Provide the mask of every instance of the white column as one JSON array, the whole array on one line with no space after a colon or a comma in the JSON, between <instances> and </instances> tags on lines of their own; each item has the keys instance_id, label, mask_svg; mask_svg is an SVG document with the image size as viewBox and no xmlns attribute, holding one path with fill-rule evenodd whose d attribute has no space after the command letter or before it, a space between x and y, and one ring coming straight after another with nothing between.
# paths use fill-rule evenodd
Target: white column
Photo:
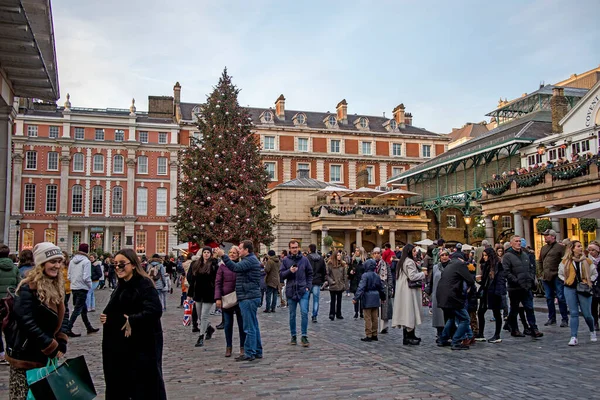
<instances>
[{"instance_id":1,"label":"white column","mask_svg":"<svg viewBox=\"0 0 600 400\"><path fill-rule=\"evenodd\" d=\"M111 205L111 183L110 181L106 181L105 190L105 196L104 201L105 199L105 205L104 209L105 213L105 217L110 217Z\"/></svg>"},{"instance_id":2,"label":"white column","mask_svg":"<svg viewBox=\"0 0 600 400\"><path fill-rule=\"evenodd\" d=\"M83 236L80 241L80 245L82 243L90 244L90 234L89 227L87 224L84 228Z\"/></svg>"},{"instance_id":3,"label":"white column","mask_svg":"<svg viewBox=\"0 0 600 400\"><path fill-rule=\"evenodd\" d=\"M20 215L21 205L22 181L22 176L23 158L22 153L16 153L16 152L12 155L13 165L13 169L14 173L12 179L12 196L11 215Z\"/></svg>"},{"instance_id":4,"label":"white column","mask_svg":"<svg viewBox=\"0 0 600 400\"><path fill-rule=\"evenodd\" d=\"M61 137L64 138L70 138L71 136L71 122L70 124L71 117L70 113L66 112L63 112L63 128Z\"/></svg>"},{"instance_id":5,"label":"white column","mask_svg":"<svg viewBox=\"0 0 600 400\"><path fill-rule=\"evenodd\" d=\"M358 248L363 247L362 240L362 234L363 228L356 228L356 247Z\"/></svg>"},{"instance_id":6,"label":"white column","mask_svg":"<svg viewBox=\"0 0 600 400\"><path fill-rule=\"evenodd\" d=\"M321 244L321 251L323 255L327 253L328 251L327 247L325 244L325 238L328 234L328 230L324 228L322 229Z\"/></svg>"},{"instance_id":7,"label":"white column","mask_svg":"<svg viewBox=\"0 0 600 400\"><path fill-rule=\"evenodd\" d=\"M395 236L396 230L392 229L390 229L389 234L389 242L392 249L395 249Z\"/></svg>"},{"instance_id":8,"label":"white column","mask_svg":"<svg viewBox=\"0 0 600 400\"><path fill-rule=\"evenodd\" d=\"M427 237L428 231L426 230L422 230L421 233L421 240L423 240L427 239Z\"/></svg>"},{"instance_id":9,"label":"white column","mask_svg":"<svg viewBox=\"0 0 600 400\"><path fill-rule=\"evenodd\" d=\"M105 165L106 169L106 176L109 177L111 176L112 170L112 149L108 149L107 152L106 157L106 161Z\"/></svg>"},{"instance_id":10,"label":"white column","mask_svg":"<svg viewBox=\"0 0 600 400\"><path fill-rule=\"evenodd\" d=\"M134 209L135 187L135 169L136 161L132 158L127 158L127 201L126 216L134 216Z\"/></svg>"},{"instance_id":11,"label":"white column","mask_svg":"<svg viewBox=\"0 0 600 400\"><path fill-rule=\"evenodd\" d=\"M486 216L484 220L485 222L486 238L490 244L492 247L495 243L495 237L494 226L492 218L490 216Z\"/></svg>"},{"instance_id":12,"label":"white column","mask_svg":"<svg viewBox=\"0 0 600 400\"><path fill-rule=\"evenodd\" d=\"M60 250L66 251L70 253L69 249L69 243L70 243L68 223L67 220L62 219L58 221L57 228L57 240L58 238L57 245L62 249ZM64 241L59 240L63 237Z\"/></svg>"},{"instance_id":13,"label":"white column","mask_svg":"<svg viewBox=\"0 0 600 400\"><path fill-rule=\"evenodd\" d=\"M178 129L172 129L170 133L171 133L171 138L170 143L173 144L178 144Z\"/></svg>"},{"instance_id":14,"label":"white column","mask_svg":"<svg viewBox=\"0 0 600 400\"><path fill-rule=\"evenodd\" d=\"M84 216L89 218L90 214L90 206L91 188L91 184L89 179L85 179L84 203Z\"/></svg>"},{"instance_id":15,"label":"white column","mask_svg":"<svg viewBox=\"0 0 600 400\"><path fill-rule=\"evenodd\" d=\"M132 221L126 221L124 229L124 233L125 237L122 238L122 247L125 248L134 248L134 243L135 239L134 234L134 222ZM130 237L130 244L127 243L127 237Z\"/></svg>"},{"instance_id":16,"label":"white column","mask_svg":"<svg viewBox=\"0 0 600 400\"><path fill-rule=\"evenodd\" d=\"M356 161L349 161L348 164L348 174L349 172L348 187L350 189L356 189Z\"/></svg>"},{"instance_id":17,"label":"white column","mask_svg":"<svg viewBox=\"0 0 600 400\"><path fill-rule=\"evenodd\" d=\"M351 235L349 230L345 230L345 237L344 250L348 252L352 251L351 250Z\"/></svg>"},{"instance_id":18,"label":"white column","mask_svg":"<svg viewBox=\"0 0 600 400\"><path fill-rule=\"evenodd\" d=\"M325 180L324 167L324 160L320 159L318 159L317 162L317 180L323 181Z\"/></svg>"},{"instance_id":19,"label":"white column","mask_svg":"<svg viewBox=\"0 0 600 400\"><path fill-rule=\"evenodd\" d=\"M559 241L563 239L563 235L561 234L560 227L560 220L557 218L550 218L550 220L552 224L552 228L557 234L557 238L556 236L557 241ZM548 212L554 212L559 211L559 207L551 205L546 208L550 211Z\"/></svg>"},{"instance_id":20,"label":"white column","mask_svg":"<svg viewBox=\"0 0 600 400\"><path fill-rule=\"evenodd\" d=\"M514 218L514 234L518 236L523 237L523 222L521 212L517 210L514 210L510 212L513 214Z\"/></svg>"},{"instance_id":21,"label":"white column","mask_svg":"<svg viewBox=\"0 0 600 400\"><path fill-rule=\"evenodd\" d=\"M291 180L291 159L287 158L285 159L283 159L283 182L287 182Z\"/></svg>"},{"instance_id":22,"label":"white column","mask_svg":"<svg viewBox=\"0 0 600 400\"><path fill-rule=\"evenodd\" d=\"M8 243L10 214L10 205L12 173L12 166L10 162L12 149L11 141L12 137L12 120L11 116L12 106L7 106L0 109L0 243ZM4 78L1 82L4 83Z\"/></svg>"},{"instance_id":23,"label":"white column","mask_svg":"<svg viewBox=\"0 0 600 400\"><path fill-rule=\"evenodd\" d=\"M60 189L59 214L65 215L68 213L69 195L68 197L69 181L69 176L70 158L68 154L68 147L66 147L67 153L65 154L64 147L60 160L60 166L61 176Z\"/></svg>"},{"instance_id":24,"label":"white column","mask_svg":"<svg viewBox=\"0 0 600 400\"><path fill-rule=\"evenodd\" d=\"M105 252L111 252L111 245L112 239L110 236L110 228L107 226L106 225L104 235L103 248Z\"/></svg>"},{"instance_id":25,"label":"white column","mask_svg":"<svg viewBox=\"0 0 600 400\"><path fill-rule=\"evenodd\" d=\"M379 164L380 172L379 186L386 186L387 176L387 163L383 162Z\"/></svg>"},{"instance_id":26,"label":"white column","mask_svg":"<svg viewBox=\"0 0 600 400\"><path fill-rule=\"evenodd\" d=\"M527 245L532 246L530 247L534 248L532 238L530 224L530 218L528 215L527 217L523 217L523 232Z\"/></svg>"},{"instance_id":27,"label":"white column","mask_svg":"<svg viewBox=\"0 0 600 400\"><path fill-rule=\"evenodd\" d=\"M168 200L170 203L170 215L173 216L177 215L177 209L178 179L178 172L177 155L176 151L171 153L170 170L170 179L168 191Z\"/></svg>"},{"instance_id":28,"label":"white column","mask_svg":"<svg viewBox=\"0 0 600 400\"><path fill-rule=\"evenodd\" d=\"M311 231L311 244L313 244L317 245L318 239L318 232L316 231Z\"/></svg>"}]
</instances>

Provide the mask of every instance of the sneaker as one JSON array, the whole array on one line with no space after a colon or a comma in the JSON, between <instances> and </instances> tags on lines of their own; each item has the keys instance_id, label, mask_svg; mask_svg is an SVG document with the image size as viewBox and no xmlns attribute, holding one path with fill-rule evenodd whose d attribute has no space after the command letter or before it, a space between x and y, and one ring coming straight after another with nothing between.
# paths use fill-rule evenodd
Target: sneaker
<instances>
[{"instance_id":1,"label":"sneaker","mask_svg":"<svg viewBox=\"0 0 600 400\"><path fill-rule=\"evenodd\" d=\"M556 325L556 320L548 319L546 323L545 322L544 326L549 326Z\"/></svg>"},{"instance_id":2,"label":"sneaker","mask_svg":"<svg viewBox=\"0 0 600 400\"><path fill-rule=\"evenodd\" d=\"M570 346L576 346L578 345L578 341L576 337L571 337L571 338L568 344Z\"/></svg>"},{"instance_id":3,"label":"sneaker","mask_svg":"<svg viewBox=\"0 0 600 400\"><path fill-rule=\"evenodd\" d=\"M595 331L590 333L590 341L593 342L597 342L597 335Z\"/></svg>"},{"instance_id":4,"label":"sneaker","mask_svg":"<svg viewBox=\"0 0 600 400\"><path fill-rule=\"evenodd\" d=\"M469 350L469 346L468 346L461 344L457 344L455 345L451 345L451 350Z\"/></svg>"},{"instance_id":5,"label":"sneaker","mask_svg":"<svg viewBox=\"0 0 600 400\"><path fill-rule=\"evenodd\" d=\"M312 318L312 322L315 323L317 323L317 317L313 316Z\"/></svg>"},{"instance_id":6,"label":"sneaker","mask_svg":"<svg viewBox=\"0 0 600 400\"><path fill-rule=\"evenodd\" d=\"M372 340L372 338L370 337L366 337L359 339L364 342L371 342Z\"/></svg>"},{"instance_id":7,"label":"sneaker","mask_svg":"<svg viewBox=\"0 0 600 400\"><path fill-rule=\"evenodd\" d=\"M485 342L486 340L486 338L482 336L478 336L473 339L476 341L481 342Z\"/></svg>"},{"instance_id":8,"label":"sneaker","mask_svg":"<svg viewBox=\"0 0 600 400\"><path fill-rule=\"evenodd\" d=\"M301 342L303 347L309 347L309 342L307 337L306 336L302 336L301 338Z\"/></svg>"},{"instance_id":9,"label":"sneaker","mask_svg":"<svg viewBox=\"0 0 600 400\"><path fill-rule=\"evenodd\" d=\"M501 343L502 341L502 339L498 336L494 336L487 341L490 343Z\"/></svg>"},{"instance_id":10,"label":"sneaker","mask_svg":"<svg viewBox=\"0 0 600 400\"><path fill-rule=\"evenodd\" d=\"M297 345L297 338L296 336L292 336L291 339L291 340L289 344L292 345Z\"/></svg>"},{"instance_id":11,"label":"sneaker","mask_svg":"<svg viewBox=\"0 0 600 400\"><path fill-rule=\"evenodd\" d=\"M560 326L561 328L568 327L569 325L568 320L562 320Z\"/></svg>"}]
</instances>

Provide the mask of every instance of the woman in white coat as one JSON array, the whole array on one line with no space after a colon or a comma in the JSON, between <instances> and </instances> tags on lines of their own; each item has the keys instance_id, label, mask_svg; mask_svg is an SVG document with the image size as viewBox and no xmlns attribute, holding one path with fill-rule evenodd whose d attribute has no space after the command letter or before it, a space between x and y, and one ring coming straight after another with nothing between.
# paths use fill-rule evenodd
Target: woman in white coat
<instances>
[{"instance_id":1,"label":"woman in white coat","mask_svg":"<svg viewBox=\"0 0 600 400\"><path fill-rule=\"evenodd\" d=\"M393 310L392 326L395 328L399 327L403 327L403 345L419 345L421 340L415 334L415 330L416 326L421 324L421 286L413 288L409 287L409 281L415 281L424 280L427 274L418 270L415 260L417 253L417 249L412 244L408 244L403 248L401 260L400 258L396 272L396 286Z\"/></svg>"}]
</instances>

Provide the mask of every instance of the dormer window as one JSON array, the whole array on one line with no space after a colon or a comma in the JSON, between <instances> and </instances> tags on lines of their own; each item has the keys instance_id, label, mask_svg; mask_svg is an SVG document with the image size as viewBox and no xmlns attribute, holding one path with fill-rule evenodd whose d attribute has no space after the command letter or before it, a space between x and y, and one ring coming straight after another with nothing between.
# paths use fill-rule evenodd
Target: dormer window
<instances>
[{"instance_id":1,"label":"dormer window","mask_svg":"<svg viewBox=\"0 0 600 400\"><path fill-rule=\"evenodd\" d=\"M261 114L260 119L262 123L271 124L275 123L274 122L274 115L272 111L268 110L266 111L265 111Z\"/></svg>"},{"instance_id":2,"label":"dormer window","mask_svg":"<svg viewBox=\"0 0 600 400\"><path fill-rule=\"evenodd\" d=\"M391 119L390 122L389 127L390 125L391 130L396 130L397 128L397 124L395 120L396 119Z\"/></svg>"},{"instance_id":3,"label":"dormer window","mask_svg":"<svg viewBox=\"0 0 600 400\"><path fill-rule=\"evenodd\" d=\"M192 111L192 117L194 121L199 121L200 117L200 106L198 105L194 107Z\"/></svg>"},{"instance_id":4,"label":"dormer window","mask_svg":"<svg viewBox=\"0 0 600 400\"><path fill-rule=\"evenodd\" d=\"M331 126L335 126L337 121L335 117L335 116L332 115L328 117L328 124Z\"/></svg>"},{"instance_id":5,"label":"dormer window","mask_svg":"<svg viewBox=\"0 0 600 400\"><path fill-rule=\"evenodd\" d=\"M359 124L362 129L367 129L368 127L368 121L365 117L361 117L359 120Z\"/></svg>"},{"instance_id":6,"label":"dormer window","mask_svg":"<svg viewBox=\"0 0 600 400\"><path fill-rule=\"evenodd\" d=\"M390 132L397 132L398 130L398 125L395 119L391 119L389 120L388 120L382 124L385 129Z\"/></svg>"},{"instance_id":7,"label":"dormer window","mask_svg":"<svg viewBox=\"0 0 600 400\"><path fill-rule=\"evenodd\" d=\"M273 116L271 112L266 112L264 115L264 120L267 122L272 122L273 118Z\"/></svg>"},{"instance_id":8,"label":"dormer window","mask_svg":"<svg viewBox=\"0 0 600 400\"><path fill-rule=\"evenodd\" d=\"M296 126L297 125L306 125L306 115L302 113L299 113L294 116L293 120Z\"/></svg>"}]
</instances>

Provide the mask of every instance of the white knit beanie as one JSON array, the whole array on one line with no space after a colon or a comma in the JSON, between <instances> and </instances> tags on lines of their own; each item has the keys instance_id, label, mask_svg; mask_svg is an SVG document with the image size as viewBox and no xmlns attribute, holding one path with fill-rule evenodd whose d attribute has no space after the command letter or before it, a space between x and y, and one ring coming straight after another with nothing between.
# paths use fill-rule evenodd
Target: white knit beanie
<instances>
[{"instance_id":1,"label":"white knit beanie","mask_svg":"<svg viewBox=\"0 0 600 400\"><path fill-rule=\"evenodd\" d=\"M36 266L41 265L50 260L58 258L63 259L64 257L61 249L57 246L52 243L48 242L37 243L33 249L33 253L35 264Z\"/></svg>"}]
</instances>

